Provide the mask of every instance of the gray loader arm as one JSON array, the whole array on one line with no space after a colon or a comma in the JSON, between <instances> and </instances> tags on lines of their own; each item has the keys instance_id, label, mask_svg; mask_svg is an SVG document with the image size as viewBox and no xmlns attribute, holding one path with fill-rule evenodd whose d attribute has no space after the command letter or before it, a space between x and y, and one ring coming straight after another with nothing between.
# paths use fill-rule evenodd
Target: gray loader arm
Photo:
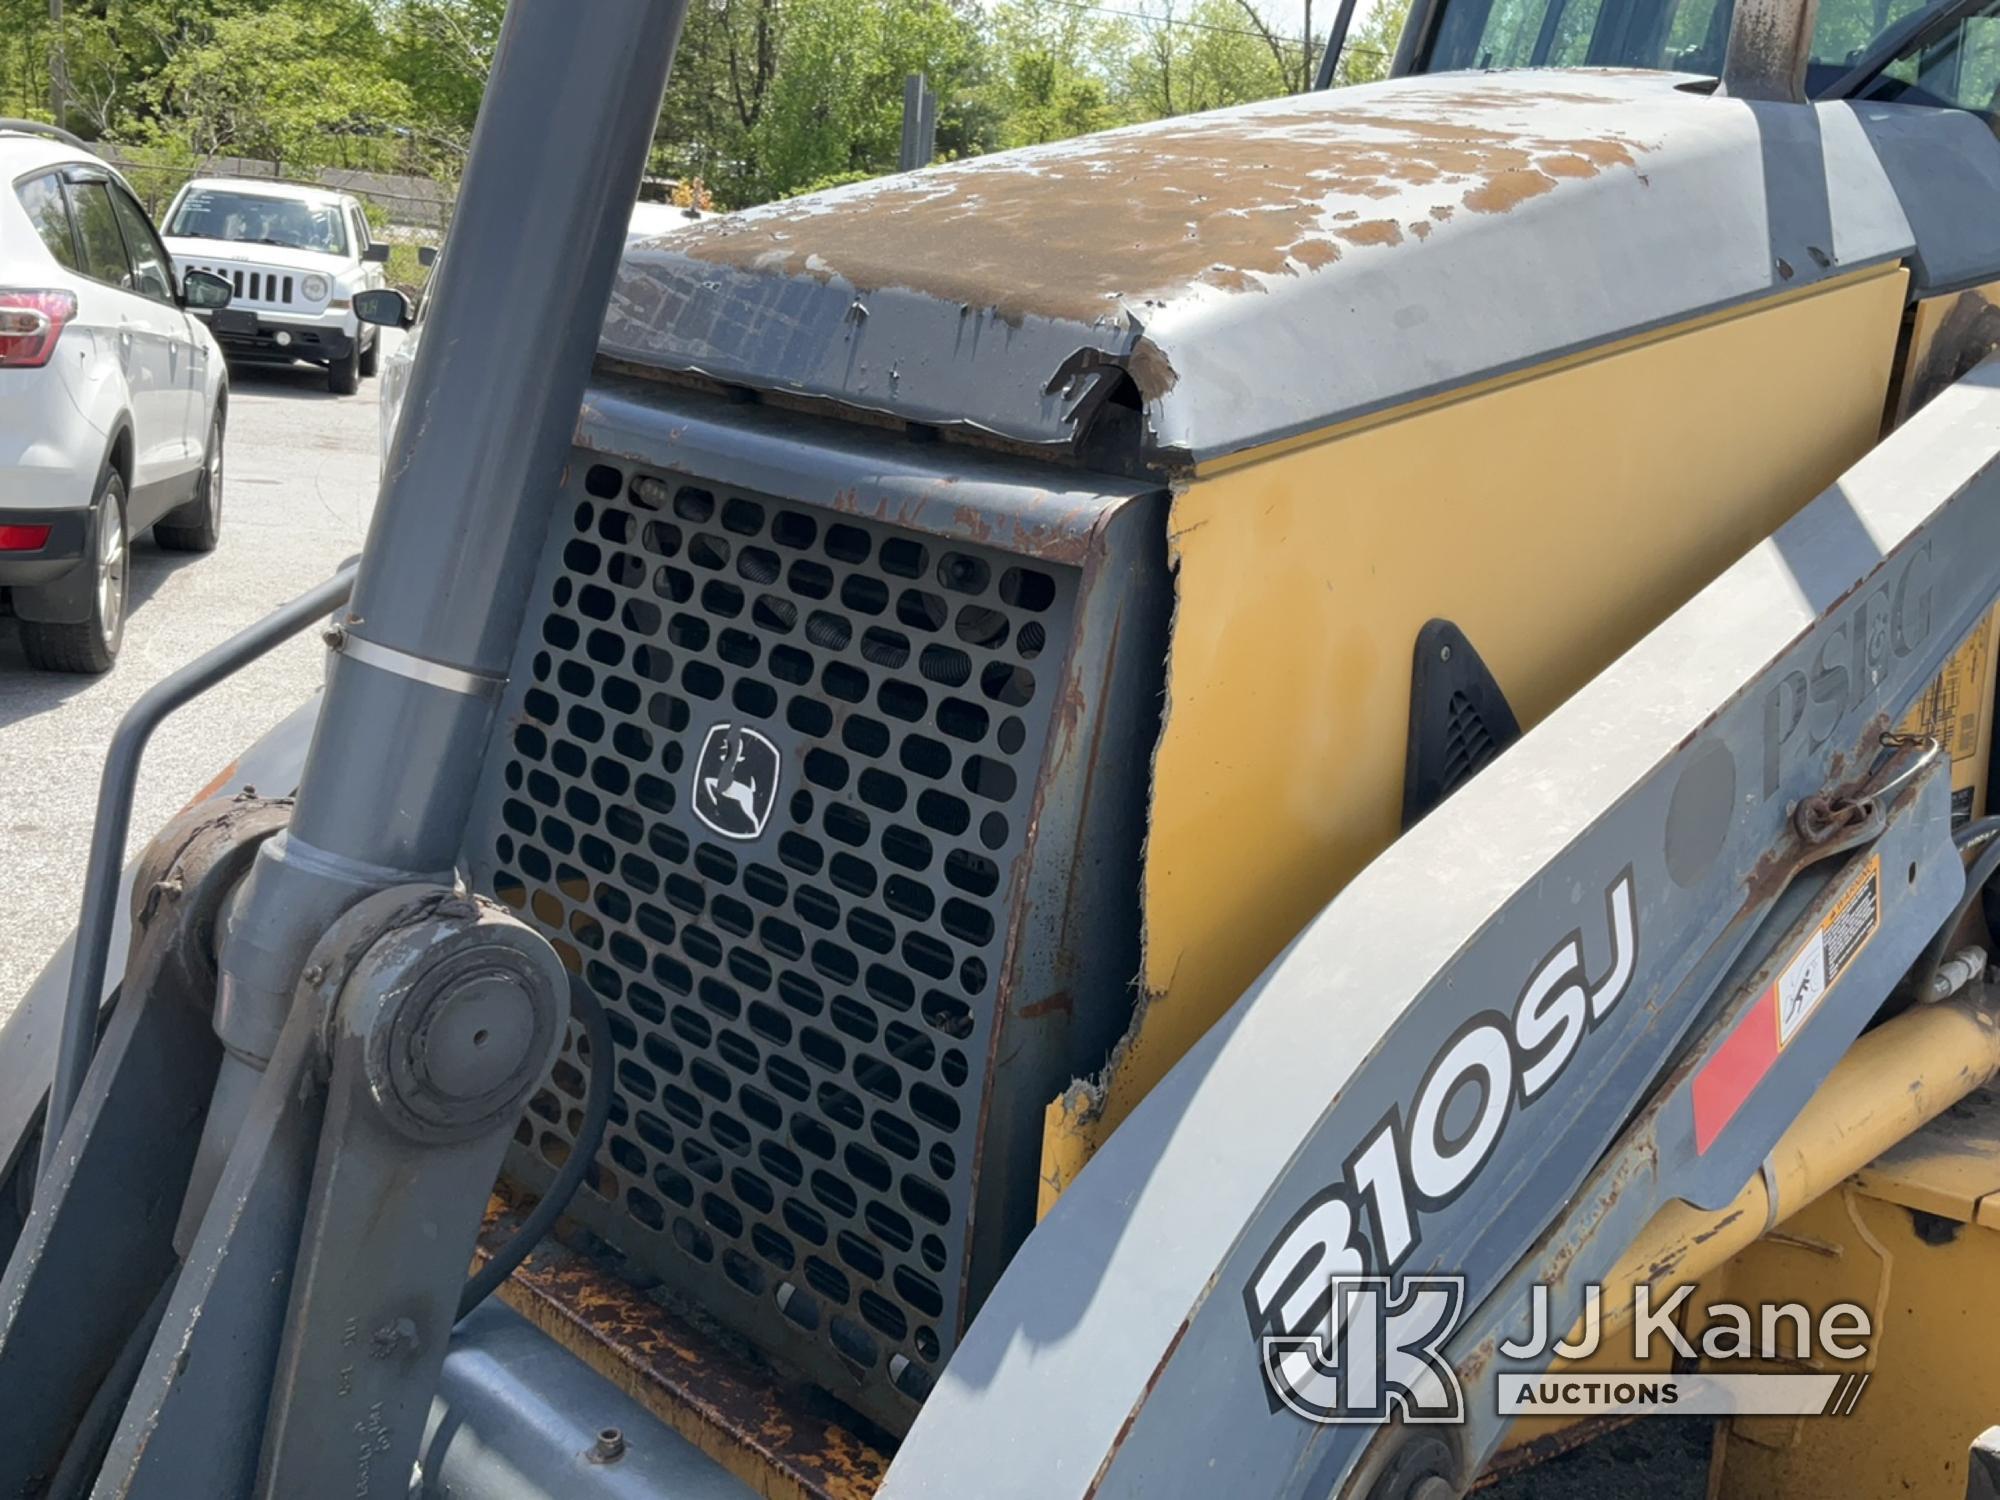
<instances>
[{"instance_id":1,"label":"gray loader arm","mask_svg":"<svg viewBox=\"0 0 2000 1500\"><path fill-rule=\"evenodd\" d=\"M1927 408L1389 850L1333 901L1117 1132L1014 1259L909 1435L882 1493L888 1497L1216 1494L1412 1496L1467 1487L1503 1433L1493 1399L1492 1344L1524 1327L1528 1285L1548 1281L1558 1330L1657 1207L1674 1198L1713 1207L1731 1200L1945 919L1964 889L1940 757L1887 733L2000 591L2000 364L1988 362ZM1344 1381L1343 1345L1327 1343L1331 1277L1463 1278L1447 1349L1464 1402L1455 1420L1413 1421L1445 1382L1421 1371L1393 1423L1377 1382ZM1775 1023L1782 1041L1747 1089L1720 1091L1704 1067L1743 1028ZM1838 916L1856 935L1811 994L1773 981L1819 925Z\"/></svg>"}]
</instances>

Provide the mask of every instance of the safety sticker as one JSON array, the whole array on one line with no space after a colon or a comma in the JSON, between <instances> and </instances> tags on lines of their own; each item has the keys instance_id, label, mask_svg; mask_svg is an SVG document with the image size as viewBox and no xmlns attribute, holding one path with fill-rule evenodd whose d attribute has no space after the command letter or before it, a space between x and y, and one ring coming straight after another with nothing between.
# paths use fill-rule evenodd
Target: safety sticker
<instances>
[{"instance_id":1,"label":"safety sticker","mask_svg":"<svg viewBox=\"0 0 2000 1500\"><path fill-rule=\"evenodd\" d=\"M1693 1078L1692 1097L1697 1152L1706 1152L1875 932L1880 920L1880 859L1872 855L1769 987L1740 1018L1734 1030Z\"/></svg>"},{"instance_id":2,"label":"safety sticker","mask_svg":"<svg viewBox=\"0 0 2000 1500\"><path fill-rule=\"evenodd\" d=\"M1989 608L1912 706L1900 727L1903 732L1934 737L1952 763L1951 819L1954 828L1969 822L1975 810L1978 789L1985 781L1984 759L1988 736L1982 732L1982 722L1994 698L1992 650L1997 605Z\"/></svg>"}]
</instances>

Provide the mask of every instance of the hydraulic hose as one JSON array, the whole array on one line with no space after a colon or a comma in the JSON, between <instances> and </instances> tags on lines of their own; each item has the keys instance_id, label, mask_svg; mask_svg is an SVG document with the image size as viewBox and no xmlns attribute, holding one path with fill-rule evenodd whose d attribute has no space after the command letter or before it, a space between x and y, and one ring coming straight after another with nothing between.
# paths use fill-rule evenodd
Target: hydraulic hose
<instances>
[{"instance_id":1,"label":"hydraulic hose","mask_svg":"<svg viewBox=\"0 0 2000 1500\"><path fill-rule=\"evenodd\" d=\"M512 1236L464 1286L456 1317L462 1320L507 1280L568 1207L601 1147L611 1111L614 1079L613 1042L602 1005L582 982L571 983L571 1008L581 1023L589 1052L589 1070L584 1116L571 1151L540 1200Z\"/></svg>"},{"instance_id":2,"label":"hydraulic hose","mask_svg":"<svg viewBox=\"0 0 2000 1500\"><path fill-rule=\"evenodd\" d=\"M1931 983L1944 959L1953 935L2000 866L2000 840L1991 836L2000 830L2000 818L1985 818L1969 824L1954 835L1954 843L1962 850L1982 844L1966 871L1964 892L1914 964L1904 993L1920 1001L1929 993Z\"/></svg>"}]
</instances>

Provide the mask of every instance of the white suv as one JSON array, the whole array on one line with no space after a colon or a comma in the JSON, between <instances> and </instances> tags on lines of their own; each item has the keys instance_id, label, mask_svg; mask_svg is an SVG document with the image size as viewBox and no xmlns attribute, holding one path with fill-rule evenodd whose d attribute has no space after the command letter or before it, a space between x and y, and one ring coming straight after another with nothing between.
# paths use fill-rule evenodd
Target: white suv
<instances>
[{"instance_id":1,"label":"white suv","mask_svg":"<svg viewBox=\"0 0 2000 1500\"><path fill-rule=\"evenodd\" d=\"M130 539L151 525L163 548L210 551L219 539L223 494L223 443L227 398L225 363L207 329L188 312L189 301L226 307L230 289L214 278L198 278L178 292L166 252L141 206L117 174L72 137L24 123L0 121L0 588L9 592L29 660L46 669L100 673L111 666L123 637Z\"/></svg>"},{"instance_id":2,"label":"white suv","mask_svg":"<svg viewBox=\"0 0 2000 1500\"><path fill-rule=\"evenodd\" d=\"M375 374L379 348L378 330L360 324L351 307L355 293L384 286L388 245L373 242L359 201L351 195L317 187L251 179L194 179L177 192L162 220L165 242L180 270L203 269L231 283L233 306L211 319L212 330L231 359L316 363L326 368L330 391L354 395L363 377Z\"/></svg>"}]
</instances>

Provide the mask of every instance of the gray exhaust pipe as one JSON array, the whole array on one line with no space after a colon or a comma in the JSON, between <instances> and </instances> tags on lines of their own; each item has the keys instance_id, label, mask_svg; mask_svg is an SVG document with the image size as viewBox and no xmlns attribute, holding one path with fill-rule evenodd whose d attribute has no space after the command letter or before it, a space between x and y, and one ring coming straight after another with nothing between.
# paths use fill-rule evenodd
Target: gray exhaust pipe
<instances>
[{"instance_id":1,"label":"gray exhaust pipe","mask_svg":"<svg viewBox=\"0 0 2000 1500\"><path fill-rule=\"evenodd\" d=\"M1810 46L1818 9L1818 0L1736 0L1718 94L1739 99L1791 103L1807 103L1804 84Z\"/></svg>"}]
</instances>

